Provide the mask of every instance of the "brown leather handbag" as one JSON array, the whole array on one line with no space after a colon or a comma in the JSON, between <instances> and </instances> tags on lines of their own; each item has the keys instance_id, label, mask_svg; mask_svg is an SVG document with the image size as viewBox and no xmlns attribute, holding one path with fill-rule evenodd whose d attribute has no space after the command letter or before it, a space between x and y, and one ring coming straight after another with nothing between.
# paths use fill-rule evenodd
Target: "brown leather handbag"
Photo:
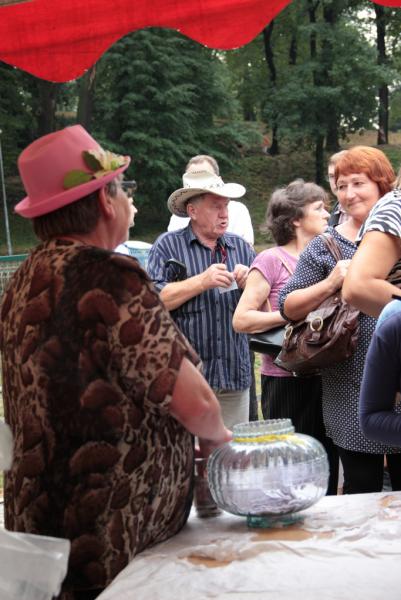
<instances>
[{"instance_id":1,"label":"brown leather handbag","mask_svg":"<svg viewBox=\"0 0 401 600\"><path fill-rule=\"evenodd\" d=\"M312 311L301 321L289 323L285 329L283 346L281 351L274 362L280 367L299 375L313 374L323 368L332 366L349 358L355 351L359 333L359 311L342 299L341 289L325 299L319 307ZM333 236L327 233L320 236L337 262L343 258L341 250Z\"/></svg>"}]
</instances>

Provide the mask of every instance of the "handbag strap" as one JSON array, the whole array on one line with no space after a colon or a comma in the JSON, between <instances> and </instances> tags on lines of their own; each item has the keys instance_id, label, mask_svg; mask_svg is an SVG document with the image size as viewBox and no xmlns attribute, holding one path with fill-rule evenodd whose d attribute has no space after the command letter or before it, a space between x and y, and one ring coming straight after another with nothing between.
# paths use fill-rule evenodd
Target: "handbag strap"
<instances>
[{"instance_id":1,"label":"handbag strap","mask_svg":"<svg viewBox=\"0 0 401 600\"><path fill-rule=\"evenodd\" d=\"M274 254L280 261L287 270L291 276L294 274L294 271L290 266L283 256L282 256L280 252L278 252L275 248L273 249L272 250L272 254Z\"/></svg>"},{"instance_id":2,"label":"handbag strap","mask_svg":"<svg viewBox=\"0 0 401 600\"><path fill-rule=\"evenodd\" d=\"M324 241L327 248L332 255L336 262L343 260L343 255L340 247L335 239L331 233L326 232L318 236Z\"/></svg>"},{"instance_id":3,"label":"handbag strap","mask_svg":"<svg viewBox=\"0 0 401 600\"><path fill-rule=\"evenodd\" d=\"M278 258L279 260L289 273L291 275L293 275L294 271L288 263L281 254L282 253L278 252L274 247L272 250L272 254ZM266 301L268 309L268 312L272 312L272 309L271 304L269 298L267 298Z\"/></svg>"}]
</instances>

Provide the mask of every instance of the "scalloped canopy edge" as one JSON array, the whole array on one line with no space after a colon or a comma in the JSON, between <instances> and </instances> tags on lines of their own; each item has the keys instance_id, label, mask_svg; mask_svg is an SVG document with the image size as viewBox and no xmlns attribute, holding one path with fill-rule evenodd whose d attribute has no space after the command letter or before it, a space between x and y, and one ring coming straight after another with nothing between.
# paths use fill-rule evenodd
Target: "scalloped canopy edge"
<instances>
[{"instance_id":1,"label":"scalloped canopy edge","mask_svg":"<svg viewBox=\"0 0 401 600\"><path fill-rule=\"evenodd\" d=\"M122 37L132 31L148 27L160 27L171 28L208 47L224 50L240 47L254 39L271 20L292 1L290 0L112 0L26 0L5 6L0 4L0 60L48 81L63 82L77 78L93 65L109 47ZM387 6L401 6L401 0L380 0L380 4Z\"/></svg>"}]
</instances>

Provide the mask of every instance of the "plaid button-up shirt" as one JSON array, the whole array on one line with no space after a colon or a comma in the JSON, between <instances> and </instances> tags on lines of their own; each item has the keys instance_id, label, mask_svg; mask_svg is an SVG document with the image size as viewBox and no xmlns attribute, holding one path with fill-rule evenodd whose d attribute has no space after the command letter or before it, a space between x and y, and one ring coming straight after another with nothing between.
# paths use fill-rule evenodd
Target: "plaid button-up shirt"
<instances>
[{"instance_id":1,"label":"plaid button-up shirt","mask_svg":"<svg viewBox=\"0 0 401 600\"><path fill-rule=\"evenodd\" d=\"M251 374L248 339L246 335L236 333L232 326L232 318L242 290L237 289L221 294L218 288L209 289L187 301L171 312L172 318L199 354L203 362L205 376L210 386L217 390L244 390L250 386ZM250 266L256 254L251 246L238 235L227 233L218 240L217 245L224 248L223 252L219 249L215 252L200 242L192 231L191 224L185 228L177 231L164 233L157 239L150 251L147 270L150 277L159 291L170 282L203 273L212 263L225 261L228 271L232 272L236 264ZM172 259L179 262L182 266L167 262Z\"/></svg>"}]
</instances>

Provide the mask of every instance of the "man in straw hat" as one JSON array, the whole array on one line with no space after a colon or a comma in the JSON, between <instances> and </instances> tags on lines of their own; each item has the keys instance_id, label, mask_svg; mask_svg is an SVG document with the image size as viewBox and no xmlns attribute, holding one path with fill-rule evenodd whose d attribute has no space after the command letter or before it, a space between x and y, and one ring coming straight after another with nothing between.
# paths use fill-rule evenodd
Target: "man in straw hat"
<instances>
[{"instance_id":1,"label":"man in straw hat","mask_svg":"<svg viewBox=\"0 0 401 600\"><path fill-rule=\"evenodd\" d=\"M228 220L228 206L230 199L243 197L246 188L236 183L224 183L220 176L209 171L195 169L186 172L183 177L184 186L172 193L168 200L168 207L174 215L190 217L189 225L181 230L164 233L157 239L150 252L148 266L148 272L161 294L162 299L178 326L198 352L203 362L205 377L216 393L221 405L225 424L228 428L237 423L249 420L249 389L251 381L251 368L247 335L235 333L232 327L232 318L255 253L249 244L241 237L227 232Z\"/></svg>"},{"instance_id":2,"label":"man in straw hat","mask_svg":"<svg viewBox=\"0 0 401 600\"><path fill-rule=\"evenodd\" d=\"M161 303L155 289L135 259L111 251L126 238L136 209L122 187L122 173L129 167L129 158L104 151L81 126L73 126L40 138L25 149L19 159L19 169L28 196L16 206L16 213L33 220L33 228L43 243L36 247L14 276L2 300L0 348L2 353L4 414L14 434L14 461L5 481L5 525L11 530L71 539L69 568L61 597L65 600L92 600L138 552L178 532L187 519L191 503L193 447L192 434L199 436L204 456L213 447L230 439L230 432L224 427L216 397L196 367L199 360Z\"/></svg>"},{"instance_id":3,"label":"man in straw hat","mask_svg":"<svg viewBox=\"0 0 401 600\"><path fill-rule=\"evenodd\" d=\"M228 207L228 224L227 231L238 234L253 246L254 244L254 233L250 215L248 208L244 203L234 200L230 200ZM186 166L186 172L203 170L220 175L218 163L214 157L207 155L195 155L189 160ZM170 219L168 226L168 231L174 231L186 227L189 221L188 216L184 217L180 217L172 213Z\"/></svg>"}]
</instances>

